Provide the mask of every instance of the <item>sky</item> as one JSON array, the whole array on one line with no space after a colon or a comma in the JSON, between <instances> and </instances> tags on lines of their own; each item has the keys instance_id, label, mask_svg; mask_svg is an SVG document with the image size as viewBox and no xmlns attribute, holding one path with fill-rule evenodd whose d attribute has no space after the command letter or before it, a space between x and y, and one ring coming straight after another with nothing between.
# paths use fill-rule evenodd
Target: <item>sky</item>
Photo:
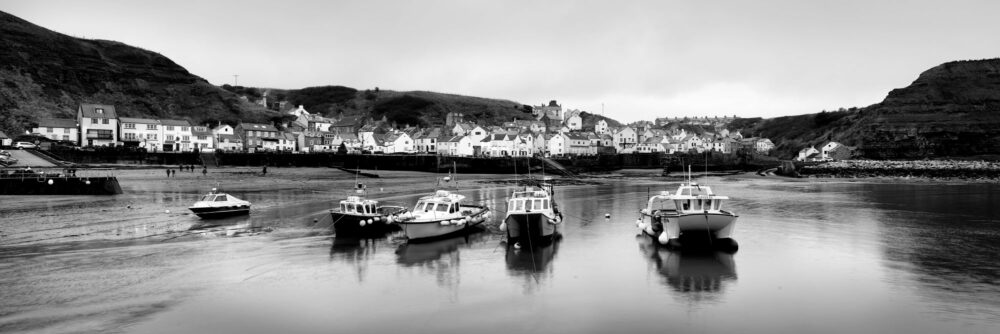
<instances>
[{"instance_id":1,"label":"sky","mask_svg":"<svg viewBox=\"0 0 1000 334\"><path fill-rule=\"evenodd\" d=\"M82 1L0 0L1 10L52 30L77 37L114 40L158 52L212 83L291 89L327 85L341 85L361 89L422 90L511 100L535 106L556 99L565 108L592 111L623 121L651 120L657 117L711 116L768 117L811 113L880 102L891 89L908 86L924 70L948 61L1000 57L1000 1L877 1L873 0L805 1L669 1L489 1L467 0L443 1L299 1L205 0L197 1L95 0Z\"/></svg>"}]
</instances>

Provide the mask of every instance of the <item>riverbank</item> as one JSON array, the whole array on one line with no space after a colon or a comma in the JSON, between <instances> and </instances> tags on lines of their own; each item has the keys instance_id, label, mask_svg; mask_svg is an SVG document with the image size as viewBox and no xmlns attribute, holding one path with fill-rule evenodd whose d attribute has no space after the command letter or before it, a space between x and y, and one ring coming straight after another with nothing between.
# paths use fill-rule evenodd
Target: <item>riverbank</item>
<instances>
[{"instance_id":1,"label":"riverbank","mask_svg":"<svg viewBox=\"0 0 1000 334\"><path fill-rule=\"evenodd\" d=\"M1000 163L985 161L937 160L899 161L864 160L843 160L803 166L796 170L801 177L816 178L869 178L873 179L882 178L922 179L947 181L1000 182Z\"/></svg>"}]
</instances>

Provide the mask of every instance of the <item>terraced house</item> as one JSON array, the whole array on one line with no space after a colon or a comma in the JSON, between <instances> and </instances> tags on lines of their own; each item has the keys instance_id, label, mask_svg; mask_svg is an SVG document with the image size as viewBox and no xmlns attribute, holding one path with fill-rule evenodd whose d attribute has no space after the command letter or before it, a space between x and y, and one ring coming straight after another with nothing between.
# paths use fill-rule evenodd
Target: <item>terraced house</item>
<instances>
[{"instance_id":1,"label":"terraced house","mask_svg":"<svg viewBox=\"0 0 1000 334\"><path fill-rule=\"evenodd\" d=\"M244 149L249 151L270 150L278 150L279 136L283 139L278 130L274 126L269 124L247 123L240 123L236 129L236 133L240 134L243 139L244 145Z\"/></svg>"},{"instance_id":2,"label":"terraced house","mask_svg":"<svg viewBox=\"0 0 1000 334\"><path fill-rule=\"evenodd\" d=\"M143 148L150 152L160 151L162 149L160 121L153 119L122 117L119 120L121 125L120 136L123 145Z\"/></svg>"},{"instance_id":3,"label":"terraced house","mask_svg":"<svg viewBox=\"0 0 1000 334\"><path fill-rule=\"evenodd\" d=\"M77 121L73 119L58 119L51 118L47 119L42 119L38 121L38 126L32 129L31 134L42 136L54 140L71 141L75 143L79 142Z\"/></svg>"},{"instance_id":4,"label":"terraced house","mask_svg":"<svg viewBox=\"0 0 1000 334\"><path fill-rule=\"evenodd\" d=\"M163 151L192 151L192 144L191 137L192 135L190 123L186 120L160 120L162 129L161 132L161 136L163 139Z\"/></svg>"},{"instance_id":5,"label":"terraced house","mask_svg":"<svg viewBox=\"0 0 1000 334\"><path fill-rule=\"evenodd\" d=\"M79 124L81 137L79 143L80 147L111 146L116 146L119 144L118 125L118 117L114 106L110 105L92 104L81 104L78 109L77 116L77 123Z\"/></svg>"}]
</instances>

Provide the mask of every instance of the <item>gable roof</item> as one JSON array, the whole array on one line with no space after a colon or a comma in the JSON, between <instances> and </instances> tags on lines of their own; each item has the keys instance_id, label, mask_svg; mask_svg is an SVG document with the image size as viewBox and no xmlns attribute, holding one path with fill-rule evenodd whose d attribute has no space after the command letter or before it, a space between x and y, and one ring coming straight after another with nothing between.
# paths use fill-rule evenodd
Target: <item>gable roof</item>
<instances>
[{"instance_id":1,"label":"gable roof","mask_svg":"<svg viewBox=\"0 0 1000 334\"><path fill-rule=\"evenodd\" d=\"M160 124L167 126L190 126L190 123L186 120L175 120L166 119L162 120L159 120Z\"/></svg>"},{"instance_id":2,"label":"gable roof","mask_svg":"<svg viewBox=\"0 0 1000 334\"><path fill-rule=\"evenodd\" d=\"M38 127L61 128L77 128L77 120L73 119L46 118L48 119L42 119L38 121Z\"/></svg>"},{"instance_id":3,"label":"gable roof","mask_svg":"<svg viewBox=\"0 0 1000 334\"><path fill-rule=\"evenodd\" d=\"M160 124L159 120L143 118L121 117L120 116L119 121L122 123L148 124Z\"/></svg>"},{"instance_id":4,"label":"gable roof","mask_svg":"<svg viewBox=\"0 0 1000 334\"><path fill-rule=\"evenodd\" d=\"M241 123L240 125L244 131L252 130L259 131L269 131L276 132L278 131L274 126L269 124L249 123Z\"/></svg>"},{"instance_id":5,"label":"gable roof","mask_svg":"<svg viewBox=\"0 0 1000 334\"><path fill-rule=\"evenodd\" d=\"M8 139L11 138L7 136L4 132L0 131L0 139Z\"/></svg>"},{"instance_id":6,"label":"gable roof","mask_svg":"<svg viewBox=\"0 0 1000 334\"><path fill-rule=\"evenodd\" d=\"M113 105L92 104L81 104L79 110L81 111L83 118L118 118L117 114ZM102 110L102 112L98 113L98 109Z\"/></svg>"}]
</instances>

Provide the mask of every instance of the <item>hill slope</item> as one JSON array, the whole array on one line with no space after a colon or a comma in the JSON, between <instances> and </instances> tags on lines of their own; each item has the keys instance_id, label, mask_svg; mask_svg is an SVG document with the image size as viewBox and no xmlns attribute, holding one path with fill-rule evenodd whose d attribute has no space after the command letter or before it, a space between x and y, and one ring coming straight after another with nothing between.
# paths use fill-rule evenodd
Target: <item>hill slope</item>
<instances>
[{"instance_id":1,"label":"hill slope","mask_svg":"<svg viewBox=\"0 0 1000 334\"><path fill-rule=\"evenodd\" d=\"M73 117L79 103L94 103L115 104L120 116L182 118L196 122L221 120L232 121L239 119L265 120L278 115L243 101L237 96L208 83L162 55L113 41L89 40L71 37L43 28L4 12L0 12L0 129L15 133L19 133L37 119L48 117Z\"/></svg>"},{"instance_id":2,"label":"hill slope","mask_svg":"<svg viewBox=\"0 0 1000 334\"><path fill-rule=\"evenodd\" d=\"M1000 59L949 62L924 71L910 86L892 90L882 102L864 108L784 117L762 120L750 126L757 135L768 137L775 141L782 156L787 157L803 147L820 144L832 140L859 147L864 156L871 158L894 158L917 159L926 157L969 156L1000 153Z\"/></svg>"}]
</instances>

